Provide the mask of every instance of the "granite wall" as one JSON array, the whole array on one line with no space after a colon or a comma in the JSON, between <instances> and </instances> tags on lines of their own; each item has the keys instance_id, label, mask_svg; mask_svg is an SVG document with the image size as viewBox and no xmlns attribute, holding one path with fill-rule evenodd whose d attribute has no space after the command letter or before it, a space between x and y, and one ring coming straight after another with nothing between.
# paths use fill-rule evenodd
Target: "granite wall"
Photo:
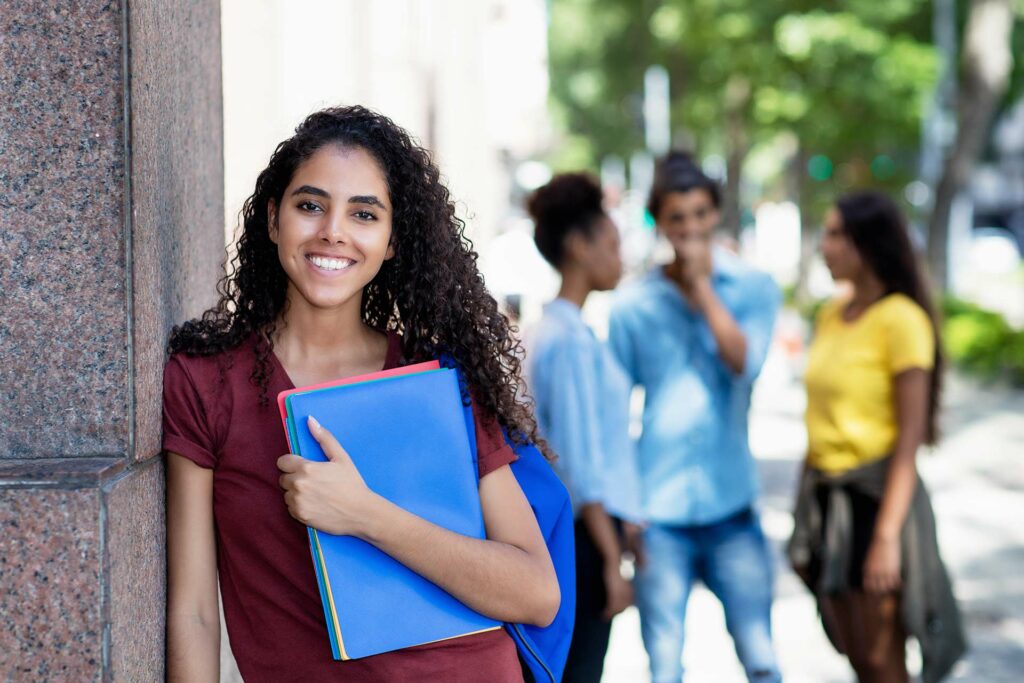
<instances>
[{"instance_id":1,"label":"granite wall","mask_svg":"<svg viewBox=\"0 0 1024 683\"><path fill-rule=\"evenodd\" d=\"M0 680L163 680L165 579L163 468L159 456L161 374L166 336L172 323L198 314L211 303L223 256L223 201L220 18L219 1L5 0L0 15L0 284L0 394L6 409L0 425Z\"/></svg>"}]
</instances>

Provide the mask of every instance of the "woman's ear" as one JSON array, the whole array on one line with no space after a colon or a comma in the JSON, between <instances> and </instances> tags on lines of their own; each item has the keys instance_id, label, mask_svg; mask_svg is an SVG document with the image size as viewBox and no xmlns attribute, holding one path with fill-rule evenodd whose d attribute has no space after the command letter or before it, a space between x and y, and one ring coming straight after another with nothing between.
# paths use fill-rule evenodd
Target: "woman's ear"
<instances>
[{"instance_id":1,"label":"woman's ear","mask_svg":"<svg viewBox=\"0 0 1024 683\"><path fill-rule=\"evenodd\" d=\"M268 226L268 233L271 241L276 244L278 243L278 223L277 206L273 199L268 200L267 208Z\"/></svg>"},{"instance_id":2,"label":"woman's ear","mask_svg":"<svg viewBox=\"0 0 1024 683\"><path fill-rule=\"evenodd\" d=\"M384 258L385 261L393 258L396 252L394 238L392 237L389 241L387 249Z\"/></svg>"},{"instance_id":3,"label":"woman's ear","mask_svg":"<svg viewBox=\"0 0 1024 683\"><path fill-rule=\"evenodd\" d=\"M586 262L589 251L590 242L585 234L580 230L571 230L563 239L563 263L570 261L574 261L580 263Z\"/></svg>"}]
</instances>

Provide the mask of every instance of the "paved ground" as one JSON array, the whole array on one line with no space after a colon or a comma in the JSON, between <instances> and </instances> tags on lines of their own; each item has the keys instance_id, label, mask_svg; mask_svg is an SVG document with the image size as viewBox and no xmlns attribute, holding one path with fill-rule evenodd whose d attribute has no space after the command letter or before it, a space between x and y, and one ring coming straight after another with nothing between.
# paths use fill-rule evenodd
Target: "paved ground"
<instances>
[{"instance_id":1,"label":"paved ground","mask_svg":"<svg viewBox=\"0 0 1024 683\"><path fill-rule=\"evenodd\" d=\"M953 377L947 392L943 444L934 453L922 454L919 466L932 494L944 557L953 575L972 646L970 654L956 669L952 680L992 683L1024 680L1024 392L979 387ZM806 441L802 426L803 393L786 358L777 351L766 366L755 395L751 421L751 442L758 460L763 486L762 504L765 527L775 546L778 571L773 618L777 649L785 680L794 683L854 681L852 671L830 646L819 625L813 602L798 580L782 562L782 546L791 529L792 494ZM690 600L684 658L688 683L744 681L743 675L725 630L721 607L707 591L699 587ZM639 619L632 608L614 622L604 681L640 683L648 680L647 661L639 635Z\"/></svg>"}]
</instances>

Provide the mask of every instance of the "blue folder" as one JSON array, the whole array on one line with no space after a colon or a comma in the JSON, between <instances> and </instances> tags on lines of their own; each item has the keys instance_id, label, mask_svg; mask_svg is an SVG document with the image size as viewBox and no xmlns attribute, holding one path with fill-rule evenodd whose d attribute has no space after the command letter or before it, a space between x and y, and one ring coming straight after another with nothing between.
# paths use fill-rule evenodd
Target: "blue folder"
<instances>
[{"instance_id":1,"label":"blue folder","mask_svg":"<svg viewBox=\"0 0 1024 683\"><path fill-rule=\"evenodd\" d=\"M331 431L347 451L370 488L410 512L457 533L478 538L485 538L475 461L455 370L444 369L292 394L287 399L288 425L295 453L314 461L327 459L305 424L310 414ZM338 536L313 529L309 530L334 659L353 659L498 628L501 624L470 609L449 594L368 543L354 537Z\"/></svg>"}]
</instances>

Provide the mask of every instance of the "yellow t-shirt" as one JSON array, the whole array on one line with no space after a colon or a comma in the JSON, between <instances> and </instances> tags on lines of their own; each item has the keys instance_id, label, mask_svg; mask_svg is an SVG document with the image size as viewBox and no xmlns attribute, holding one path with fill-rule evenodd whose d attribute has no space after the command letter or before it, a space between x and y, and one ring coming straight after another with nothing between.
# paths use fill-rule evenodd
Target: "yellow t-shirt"
<instances>
[{"instance_id":1,"label":"yellow t-shirt","mask_svg":"<svg viewBox=\"0 0 1024 683\"><path fill-rule=\"evenodd\" d=\"M925 311L908 296L892 293L868 307L855 321L843 321L842 312L848 301L839 299L828 302L820 311L806 369L807 405L805 420L808 432L808 465L827 473L838 474L888 455L894 448L898 433L893 392L893 379L898 374L912 368L933 369L935 339L931 322Z\"/></svg>"}]
</instances>

